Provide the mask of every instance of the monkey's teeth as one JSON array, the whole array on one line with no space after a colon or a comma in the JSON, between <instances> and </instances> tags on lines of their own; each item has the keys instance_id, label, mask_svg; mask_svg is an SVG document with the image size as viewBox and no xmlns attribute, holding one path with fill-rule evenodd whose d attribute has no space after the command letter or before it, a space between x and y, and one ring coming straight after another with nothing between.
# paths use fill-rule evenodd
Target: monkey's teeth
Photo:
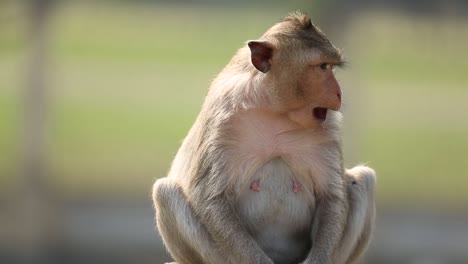
<instances>
[{"instance_id":1,"label":"monkey's teeth","mask_svg":"<svg viewBox=\"0 0 468 264\"><path fill-rule=\"evenodd\" d=\"M313 109L313 113L314 117L318 119L323 121L324 119L325 121L327 114L327 110L329 109L325 108L318 107Z\"/></svg>"}]
</instances>

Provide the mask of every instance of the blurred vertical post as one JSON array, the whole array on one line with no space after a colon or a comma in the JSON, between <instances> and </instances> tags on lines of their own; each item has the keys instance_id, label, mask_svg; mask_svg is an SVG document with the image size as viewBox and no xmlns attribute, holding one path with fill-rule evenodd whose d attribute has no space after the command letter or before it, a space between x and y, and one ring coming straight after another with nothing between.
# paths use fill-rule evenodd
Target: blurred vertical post
<instances>
[{"instance_id":1,"label":"blurred vertical post","mask_svg":"<svg viewBox=\"0 0 468 264\"><path fill-rule=\"evenodd\" d=\"M54 220L54 210L47 184L46 133L47 77L47 61L48 53L47 28L52 4L52 0L29 0L27 5L28 17L28 42L29 46L25 76L25 85L22 115L22 128L20 141L22 159L20 165L21 181L19 209L20 213L19 218L22 226L20 230L20 240L23 245L21 263L39 263L48 262L51 238Z\"/></svg>"},{"instance_id":2,"label":"blurred vertical post","mask_svg":"<svg viewBox=\"0 0 468 264\"><path fill-rule=\"evenodd\" d=\"M46 59L47 55L46 40L46 25L50 2L49 0L30 0L28 9L29 50L29 54L25 76L25 86L23 106L23 133L22 137L23 153L23 169L24 183L29 190L36 190L43 189L45 173L45 164L44 160L45 156L45 121L46 99Z\"/></svg>"}]
</instances>

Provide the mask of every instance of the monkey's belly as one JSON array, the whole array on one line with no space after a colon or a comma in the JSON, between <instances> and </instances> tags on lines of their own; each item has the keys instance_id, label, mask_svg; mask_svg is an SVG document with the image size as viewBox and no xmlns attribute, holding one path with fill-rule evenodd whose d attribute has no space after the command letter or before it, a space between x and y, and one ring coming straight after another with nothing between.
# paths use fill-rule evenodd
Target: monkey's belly
<instances>
[{"instance_id":1,"label":"monkey's belly","mask_svg":"<svg viewBox=\"0 0 468 264\"><path fill-rule=\"evenodd\" d=\"M295 185L293 174L286 163L281 158L277 158L270 161L258 170L253 180L258 188L253 188L246 190L238 201L237 208L239 215L246 224L246 228L264 251L276 264L282 264L297 263L305 258L310 250L311 244L310 236L312 223L313 212L315 205L315 201L311 201L304 192L299 189Z\"/></svg>"}]
</instances>

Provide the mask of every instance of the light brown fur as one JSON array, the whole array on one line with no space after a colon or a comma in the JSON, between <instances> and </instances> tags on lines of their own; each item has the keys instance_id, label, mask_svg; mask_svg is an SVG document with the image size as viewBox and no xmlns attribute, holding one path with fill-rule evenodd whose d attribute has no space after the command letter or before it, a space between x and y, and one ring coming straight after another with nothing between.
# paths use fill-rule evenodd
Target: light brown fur
<instances>
[{"instance_id":1,"label":"light brown fur","mask_svg":"<svg viewBox=\"0 0 468 264\"><path fill-rule=\"evenodd\" d=\"M306 15L295 13L288 16L265 33L260 40L251 42L239 51L213 82L200 114L184 141L174 160L168 176L155 182L153 196L158 228L168 250L178 263L353 263L359 259L367 246L373 227L374 210L373 193L375 174L372 169L361 166L345 172L342 159L340 132L341 114L337 111L341 103L341 91L330 69L325 67L341 64L341 54L311 22ZM318 107L329 109L325 120L314 118L312 112Z\"/></svg>"}]
</instances>

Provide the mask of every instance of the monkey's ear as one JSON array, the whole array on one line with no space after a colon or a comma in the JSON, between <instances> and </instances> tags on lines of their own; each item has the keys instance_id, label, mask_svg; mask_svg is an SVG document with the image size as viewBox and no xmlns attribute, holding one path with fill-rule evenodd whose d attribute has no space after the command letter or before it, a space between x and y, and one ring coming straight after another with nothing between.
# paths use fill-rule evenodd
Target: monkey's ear
<instances>
[{"instance_id":1,"label":"monkey's ear","mask_svg":"<svg viewBox=\"0 0 468 264\"><path fill-rule=\"evenodd\" d=\"M247 43L251 51L251 61L254 67L258 70L264 73L268 72L270 70L271 66L271 59L273 55L273 46L270 42L263 40L252 40Z\"/></svg>"}]
</instances>

